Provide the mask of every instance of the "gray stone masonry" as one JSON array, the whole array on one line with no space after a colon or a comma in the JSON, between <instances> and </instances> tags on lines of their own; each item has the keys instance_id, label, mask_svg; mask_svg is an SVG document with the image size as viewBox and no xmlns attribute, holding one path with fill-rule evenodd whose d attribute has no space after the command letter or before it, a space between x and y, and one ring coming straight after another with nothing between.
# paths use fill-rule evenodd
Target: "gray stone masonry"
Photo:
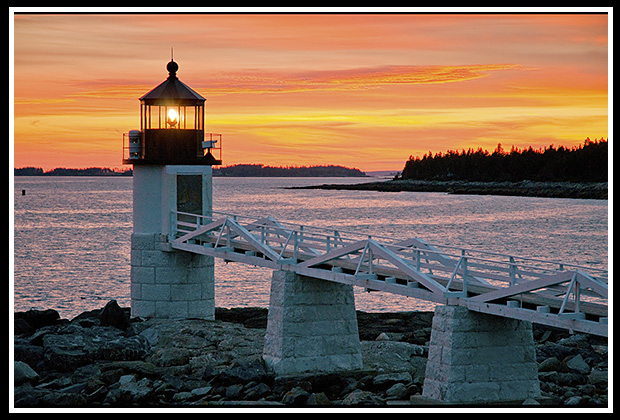
<instances>
[{"instance_id":1,"label":"gray stone masonry","mask_svg":"<svg viewBox=\"0 0 620 420\"><path fill-rule=\"evenodd\" d=\"M352 286L301 276L293 272L283 271L274 271L272 280L267 328L263 353L263 358L268 368L280 375L314 372L330 372L360 369L362 365L362 356Z\"/></svg>"},{"instance_id":2,"label":"gray stone masonry","mask_svg":"<svg viewBox=\"0 0 620 420\"><path fill-rule=\"evenodd\" d=\"M170 249L161 235L149 233L133 233L131 240L131 316L136 317L148 317L178 319L195 318L209 320L215 320L214 288L214 258Z\"/></svg>"},{"instance_id":3,"label":"gray stone masonry","mask_svg":"<svg viewBox=\"0 0 620 420\"><path fill-rule=\"evenodd\" d=\"M520 401L530 398L540 397L540 390L534 343L531 323L474 312L460 306L437 306L434 315L423 390L424 397L448 403L477 403L511 401Z\"/></svg>"}]
</instances>

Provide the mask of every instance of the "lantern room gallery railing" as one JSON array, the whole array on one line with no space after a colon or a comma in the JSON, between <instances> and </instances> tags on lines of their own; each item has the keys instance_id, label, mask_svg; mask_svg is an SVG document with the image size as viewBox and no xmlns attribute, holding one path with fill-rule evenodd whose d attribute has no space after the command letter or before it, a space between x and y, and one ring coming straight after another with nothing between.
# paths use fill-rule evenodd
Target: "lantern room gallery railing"
<instances>
[{"instance_id":1,"label":"lantern room gallery railing","mask_svg":"<svg viewBox=\"0 0 620 420\"><path fill-rule=\"evenodd\" d=\"M133 130L123 134L123 162L129 163L133 161L139 161L145 158L145 151L147 148L144 132L137 130ZM212 133L204 133L198 130L196 134L195 144L196 148L196 157L202 157L210 154L217 161L222 161L222 134Z\"/></svg>"}]
</instances>

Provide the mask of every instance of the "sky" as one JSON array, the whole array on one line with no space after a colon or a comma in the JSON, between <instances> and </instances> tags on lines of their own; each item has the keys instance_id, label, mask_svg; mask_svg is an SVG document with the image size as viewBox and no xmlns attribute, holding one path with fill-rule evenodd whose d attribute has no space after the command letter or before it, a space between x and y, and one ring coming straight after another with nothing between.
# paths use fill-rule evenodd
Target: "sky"
<instances>
[{"instance_id":1,"label":"sky","mask_svg":"<svg viewBox=\"0 0 620 420\"><path fill-rule=\"evenodd\" d=\"M213 11L186 13L107 13L100 11L64 14L25 8L12 10L9 47L13 81L9 83L13 116L10 130L12 167L71 168L102 167L130 169L122 164L122 134L140 127L139 98L167 78L166 66L173 52L179 79L205 97L205 132L222 133L223 165L258 163L275 166L340 165L368 171L401 170L410 156L480 147L492 151L501 142L503 149L583 144L585 139L609 138L609 42L611 8L580 13L435 13L375 11L334 13L322 9L322 13L222 13Z\"/></svg>"}]
</instances>

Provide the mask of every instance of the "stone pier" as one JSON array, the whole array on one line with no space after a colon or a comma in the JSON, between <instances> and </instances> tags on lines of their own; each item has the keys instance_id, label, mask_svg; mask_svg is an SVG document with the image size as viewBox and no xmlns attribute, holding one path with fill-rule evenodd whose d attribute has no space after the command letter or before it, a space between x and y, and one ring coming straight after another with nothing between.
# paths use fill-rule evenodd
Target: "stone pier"
<instances>
[{"instance_id":1,"label":"stone pier","mask_svg":"<svg viewBox=\"0 0 620 420\"><path fill-rule=\"evenodd\" d=\"M306 277L287 271L274 271L271 288L267 328L263 353L263 358L267 366L278 375L295 374L311 372L330 372L362 369L362 359L352 286Z\"/></svg>"},{"instance_id":2,"label":"stone pier","mask_svg":"<svg viewBox=\"0 0 620 420\"><path fill-rule=\"evenodd\" d=\"M437 306L434 315L423 390L423 397L445 403L466 404L492 402L511 402L540 397L540 392L534 342L531 323L474 312L460 306Z\"/></svg>"}]
</instances>

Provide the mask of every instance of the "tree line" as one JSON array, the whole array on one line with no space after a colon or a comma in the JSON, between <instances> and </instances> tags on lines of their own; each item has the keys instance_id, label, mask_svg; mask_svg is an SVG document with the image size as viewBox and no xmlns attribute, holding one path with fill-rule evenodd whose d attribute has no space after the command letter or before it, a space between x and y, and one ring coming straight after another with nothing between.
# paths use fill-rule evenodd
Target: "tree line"
<instances>
[{"instance_id":1,"label":"tree line","mask_svg":"<svg viewBox=\"0 0 620 420\"><path fill-rule=\"evenodd\" d=\"M284 166L276 167L259 164L238 164L235 165L217 168L213 169L213 176L244 177L364 177L365 173L358 169L334 165L300 166Z\"/></svg>"},{"instance_id":2,"label":"tree line","mask_svg":"<svg viewBox=\"0 0 620 420\"><path fill-rule=\"evenodd\" d=\"M592 140L587 138L583 144L572 148L550 146L535 151L531 146L522 150L513 146L509 152L505 152L500 143L492 153L481 148L464 150L460 152L451 150L445 153L427 153L422 158L410 156L402 172L395 179L485 181L510 181L515 182L527 180L532 181L567 182L606 182L608 178L608 139Z\"/></svg>"},{"instance_id":3,"label":"tree line","mask_svg":"<svg viewBox=\"0 0 620 420\"><path fill-rule=\"evenodd\" d=\"M260 164L240 164L225 167L213 168L213 175L218 176L241 177L364 177L365 173L358 169L334 165L312 166L285 166L277 167L267 166ZM83 169L63 168L56 168L52 170L46 171L38 167L14 168L14 176L132 176L133 172L132 169L122 170L115 170L108 168L87 168Z\"/></svg>"},{"instance_id":4,"label":"tree line","mask_svg":"<svg viewBox=\"0 0 620 420\"><path fill-rule=\"evenodd\" d=\"M79 169L71 168L56 168L46 171L39 167L24 167L22 168L14 168L14 176L132 176L133 172L132 169L122 170L116 170L108 168L95 167Z\"/></svg>"}]
</instances>

